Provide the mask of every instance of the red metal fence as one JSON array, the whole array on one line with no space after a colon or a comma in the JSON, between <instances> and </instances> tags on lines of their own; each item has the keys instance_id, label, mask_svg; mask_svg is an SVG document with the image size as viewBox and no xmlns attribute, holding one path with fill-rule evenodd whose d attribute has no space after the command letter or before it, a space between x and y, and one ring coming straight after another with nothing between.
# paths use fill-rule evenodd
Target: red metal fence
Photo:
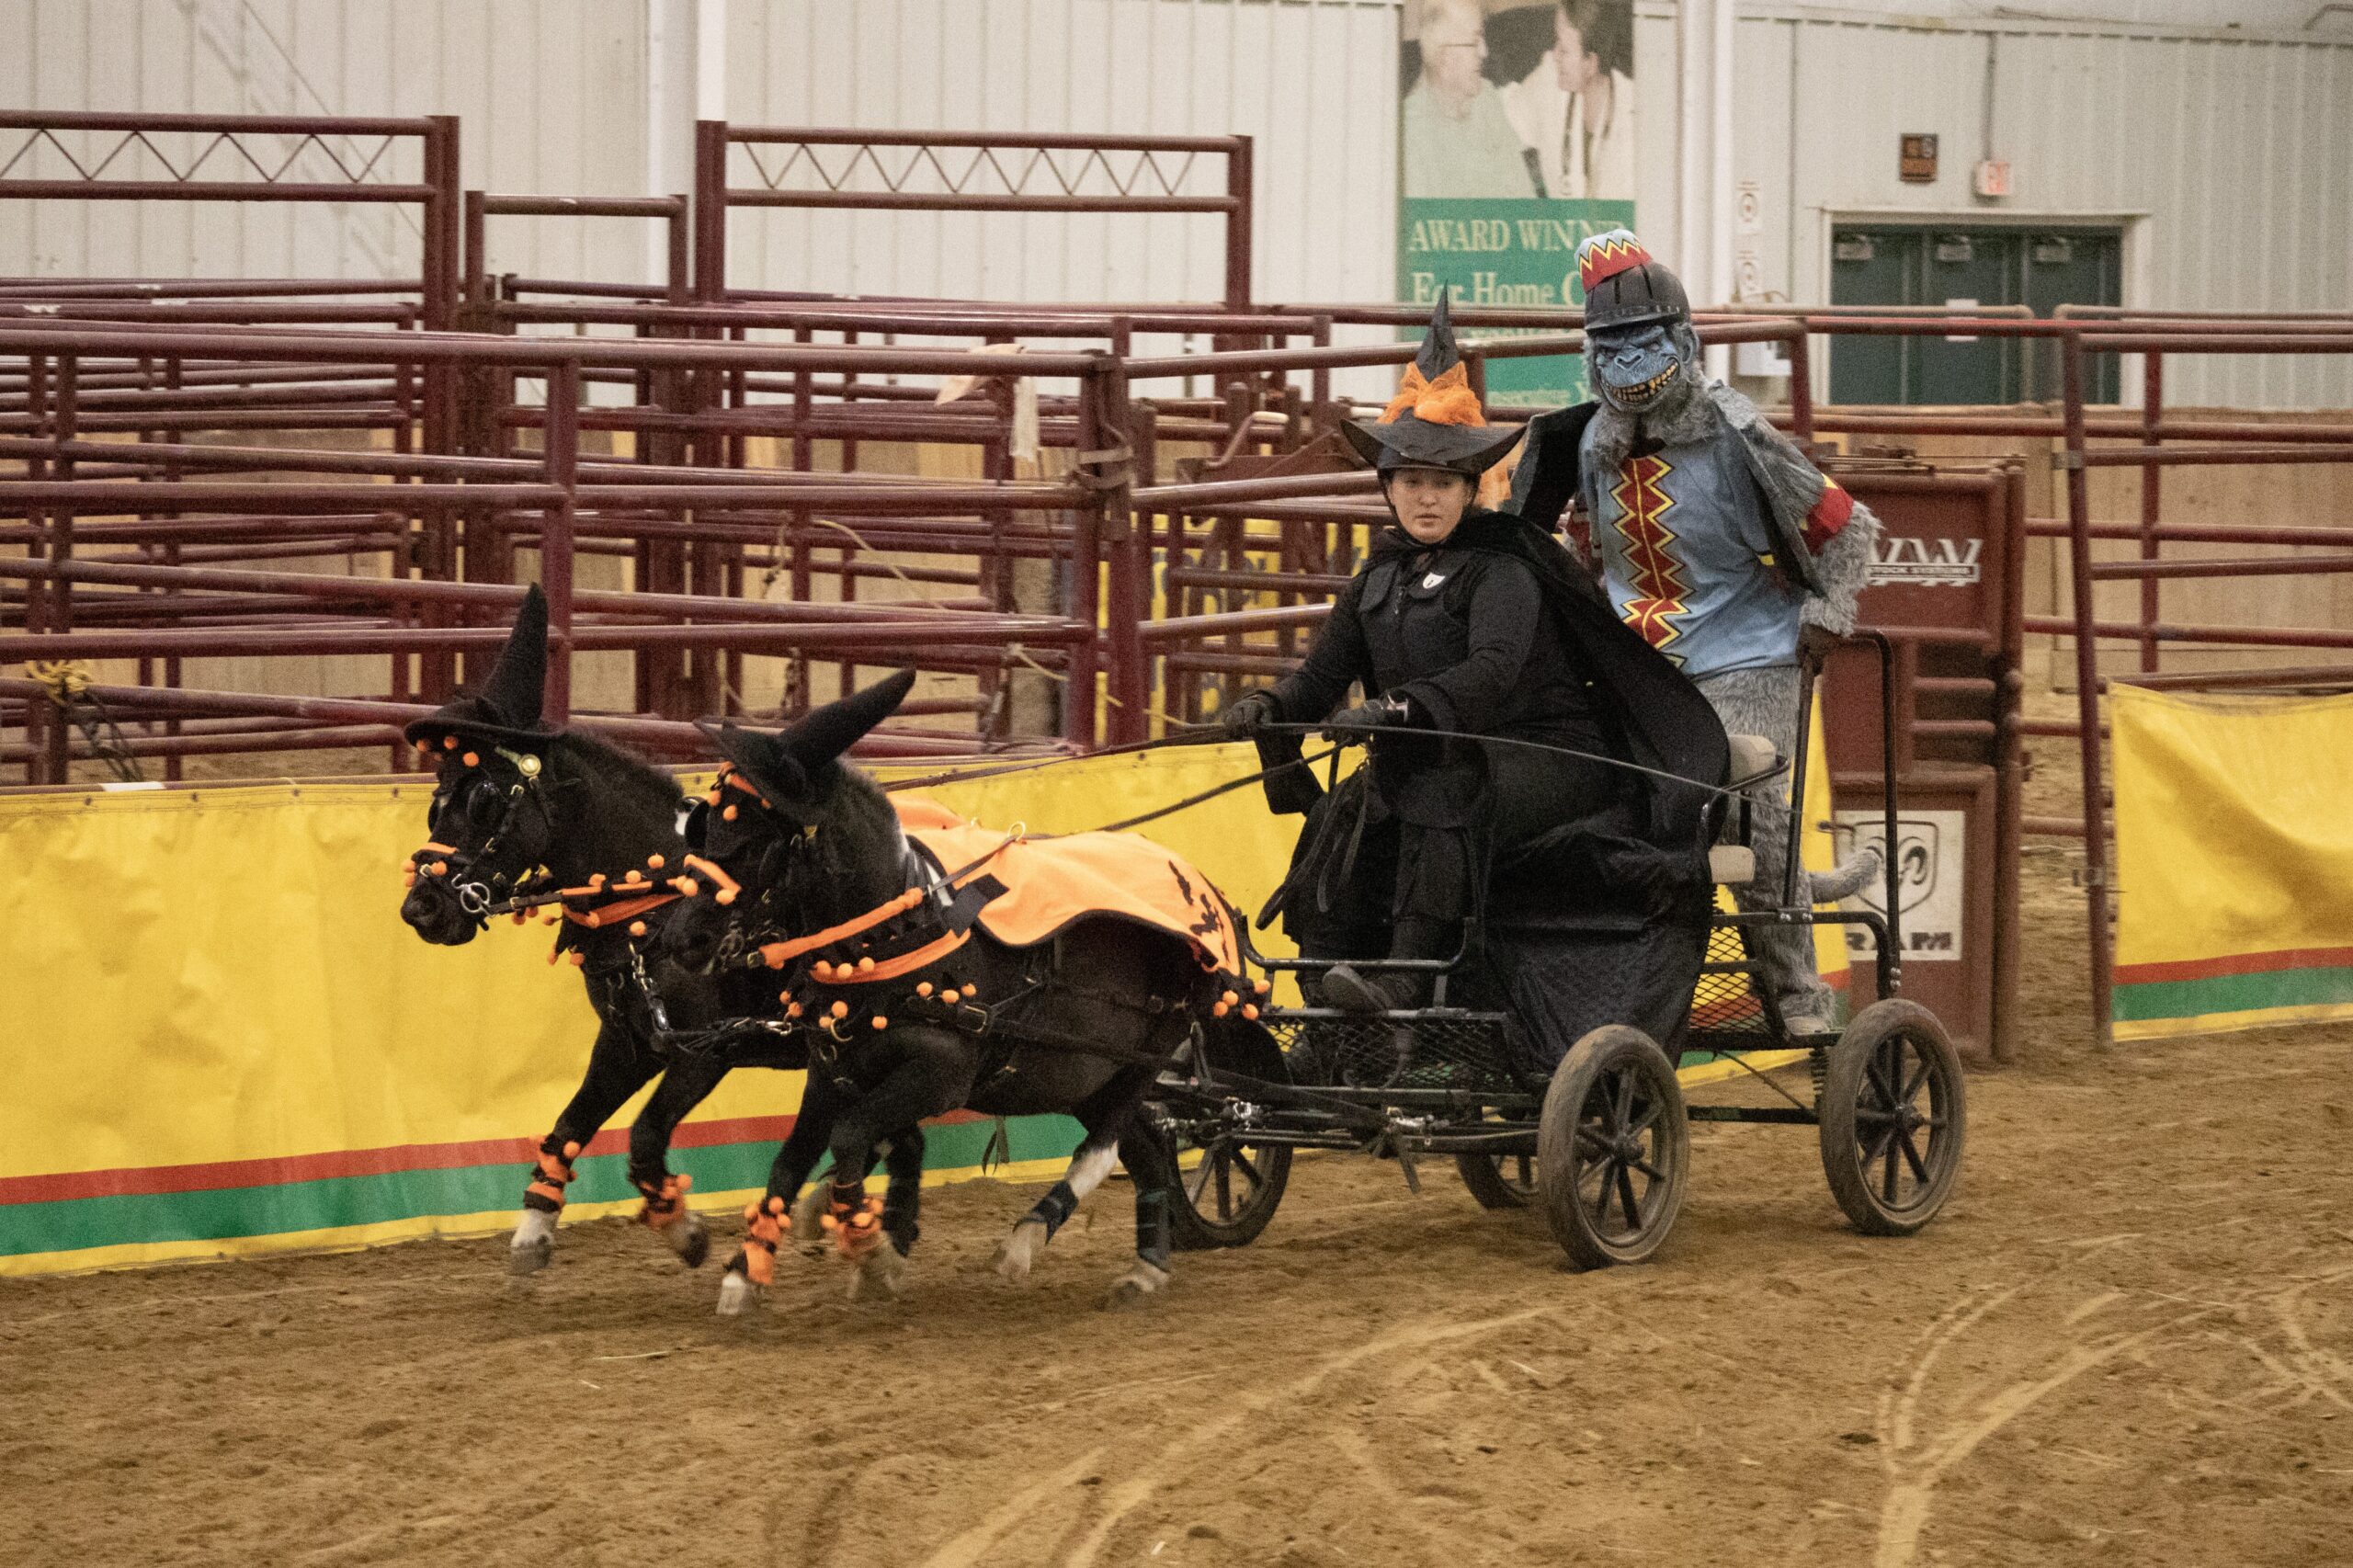
<instances>
[{"instance_id":1,"label":"red metal fence","mask_svg":"<svg viewBox=\"0 0 2353 1568\"><path fill-rule=\"evenodd\" d=\"M7 280L0 298L0 549L1 660L134 660L131 676L69 694L60 680L0 679L0 760L45 783L100 749L76 725L102 710L129 759L388 743L399 722L446 696L534 575L551 598L557 710L673 756L698 749L697 716L745 710L751 660L781 659L781 707L809 702L822 670L912 663L941 677L881 744L915 754L1141 739L1292 660L1385 514L1336 441L1337 376L1407 361L1419 312L1397 304L1256 304L1250 296L1248 141L701 129L694 199L513 198L457 190L454 122L18 114L0 122L27 141L0 168L0 198L418 202L426 216L415 279ZM1802 438L1991 437L2058 444L2064 515L2008 518L2000 557L2014 571L2030 539L2059 541L2075 593L2067 609L1984 631L1994 675L1913 670L1907 702L2014 680L2021 632L2073 642L2081 711L2073 722L2025 719L2008 699L1962 715L1908 705L1907 734L2008 747L2039 733L2083 740L2084 819L2024 819L2022 828L2083 839L2096 1001L2104 1018L2109 968L2098 643L2131 643L2140 680L2260 685L2347 683L2353 665L2310 664L2197 676L2163 667L2168 647L2345 650L2353 631L2167 621L2165 582L2346 570L2353 530L2307 518L2272 528L2169 516L2164 475L2180 466L2353 460L2353 430L2336 424L2169 415L2163 375L2171 355L2353 353L2353 318L1725 309L1701 312L1707 342L1779 341L1793 365L1785 424ZM1225 299L1211 303L1059 305L861 300L733 288L723 263L728 211L739 207L1216 212L1226 220ZM1818 345L1855 335L1952 335L2048 339L2065 373L2059 406L1972 414L1816 408L1808 395ZM559 215L665 224L665 275L634 286L511 276L494 261L507 222ZM188 658L309 659L357 654L383 674L360 696L316 698L187 687ZM1491 358L1580 351L1573 312L1461 310L1474 385ZM420 178L392 182L379 153L339 185L286 183L288 137L411 146ZM595 712L576 702L571 653L627 653L630 698ZM2140 355L2139 408L2086 407L2086 359ZM165 132L210 139L162 182L110 175ZM64 136L120 138L58 180L7 172ZM2108 466L2144 474L2135 517L2094 517L2089 471ZM2134 614L2102 619L2094 585L2138 582ZM2165 547L2218 543L2291 551L2183 561ZM627 591L582 581L582 561L625 561ZM1208 338L1210 353L1142 353L1139 338ZM1223 189L1194 190L1188 160L1223 160ZM1008 691L1059 692L1025 723ZM961 376L971 395L941 403L937 384ZM1340 345L1350 327L1400 335ZM942 472L902 472L917 451Z\"/></svg>"}]
</instances>

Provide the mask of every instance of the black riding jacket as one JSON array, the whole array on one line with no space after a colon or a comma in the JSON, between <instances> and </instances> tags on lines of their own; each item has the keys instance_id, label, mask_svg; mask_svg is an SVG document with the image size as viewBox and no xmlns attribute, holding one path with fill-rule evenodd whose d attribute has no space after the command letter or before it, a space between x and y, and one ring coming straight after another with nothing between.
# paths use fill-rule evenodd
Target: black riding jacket
<instances>
[{"instance_id":1,"label":"black riding jacket","mask_svg":"<svg viewBox=\"0 0 2353 1568\"><path fill-rule=\"evenodd\" d=\"M1444 543L1423 547L1393 528L1380 536L1373 559L1343 590L1300 666L1271 689L1284 721L1313 723L1333 711L1352 682L1362 682L1367 694L1404 698L1415 725L1462 733L1490 733L1589 748L1599 737L1584 661L1563 639L1533 569L1521 557L1473 543L1495 516L1474 508Z\"/></svg>"}]
</instances>

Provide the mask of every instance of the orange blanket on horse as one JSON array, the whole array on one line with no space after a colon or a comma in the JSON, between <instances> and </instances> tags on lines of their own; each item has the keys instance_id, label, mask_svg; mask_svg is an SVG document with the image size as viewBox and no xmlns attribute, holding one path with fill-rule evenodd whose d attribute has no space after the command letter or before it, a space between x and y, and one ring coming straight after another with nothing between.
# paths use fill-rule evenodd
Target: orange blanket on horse
<instances>
[{"instance_id":1,"label":"orange blanket on horse","mask_svg":"<svg viewBox=\"0 0 2353 1568\"><path fill-rule=\"evenodd\" d=\"M1180 858L1136 834L1086 833L1030 840L971 824L929 801L895 796L893 802L906 835L936 858L946 873L962 871L958 887L991 877L1006 890L982 906L978 923L995 939L1013 947L1034 946L1084 917L1111 915L1161 929L1192 943L1206 968L1232 977L1244 973L1232 912L1208 878Z\"/></svg>"}]
</instances>

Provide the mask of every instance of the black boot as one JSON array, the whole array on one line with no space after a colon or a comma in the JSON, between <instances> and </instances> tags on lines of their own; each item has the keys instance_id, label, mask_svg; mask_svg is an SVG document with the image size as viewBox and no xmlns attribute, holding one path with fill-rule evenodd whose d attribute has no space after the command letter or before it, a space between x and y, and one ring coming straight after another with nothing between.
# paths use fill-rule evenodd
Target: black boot
<instances>
[{"instance_id":1,"label":"black boot","mask_svg":"<svg viewBox=\"0 0 2353 1568\"><path fill-rule=\"evenodd\" d=\"M1321 991L1326 1004L1346 1012L1365 1013L1412 1009L1425 1005L1430 993L1429 971L1380 971L1361 974L1352 964L1336 964L1324 977ZM1411 917L1399 920L1393 928L1390 958L1426 960L1450 959L1461 945L1461 926L1458 923Z\"/></svg>"},{"instance_id":2,"label":"black boot","mask_svg":"<svg viewBox=\"0 0 2353 1568\"><path fill-rule=\"evenodd\" d=\"M1351 964L1335 964L1324 975L1320 990L1325 1005L1350 1013L1370 1014L1411 1008L1417 1004L1421 991L1420 976L1409 971L1375 971L1369 975L1359 973Z\"/></svg>"}]
</instances>

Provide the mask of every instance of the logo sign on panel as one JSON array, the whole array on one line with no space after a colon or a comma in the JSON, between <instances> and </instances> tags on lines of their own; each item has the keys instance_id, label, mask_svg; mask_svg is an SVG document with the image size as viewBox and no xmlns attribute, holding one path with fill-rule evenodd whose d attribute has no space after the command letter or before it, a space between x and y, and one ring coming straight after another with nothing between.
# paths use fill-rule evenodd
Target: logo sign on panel
<instances>
[{"instance_id":1,"label":"logo sign on panel","mask_svg":"<svg viewBox=\"0 0 2353 1568\"><path fill-rule=\"evenodd\" d=\"M1894 852L1903 955L1907 961L1960 961L1963 955L1965 812L1955 810L1909 812L1898 816ZM1852 830L1854 850L1884 846L1884 818L1876 809L1842 809L1836 813L1839 825ZM1883 876L1842 903L1847 910L1885 914L1885 885ZM1874 938L1866 928L1846 926L1850 958L1869 958Z\"/></svg>"},{"instance_id":2,"label":"logo sign on panel","mask_svg":"<svg viewBox=\"0 0 2353 1568\"><path fill-rule=\"evenodd\" d=\"M1867 585L1893 585L1974 587L1982 579L1983 540L1886 534L1878 542Z\"/></svg>"}]
</instances>

